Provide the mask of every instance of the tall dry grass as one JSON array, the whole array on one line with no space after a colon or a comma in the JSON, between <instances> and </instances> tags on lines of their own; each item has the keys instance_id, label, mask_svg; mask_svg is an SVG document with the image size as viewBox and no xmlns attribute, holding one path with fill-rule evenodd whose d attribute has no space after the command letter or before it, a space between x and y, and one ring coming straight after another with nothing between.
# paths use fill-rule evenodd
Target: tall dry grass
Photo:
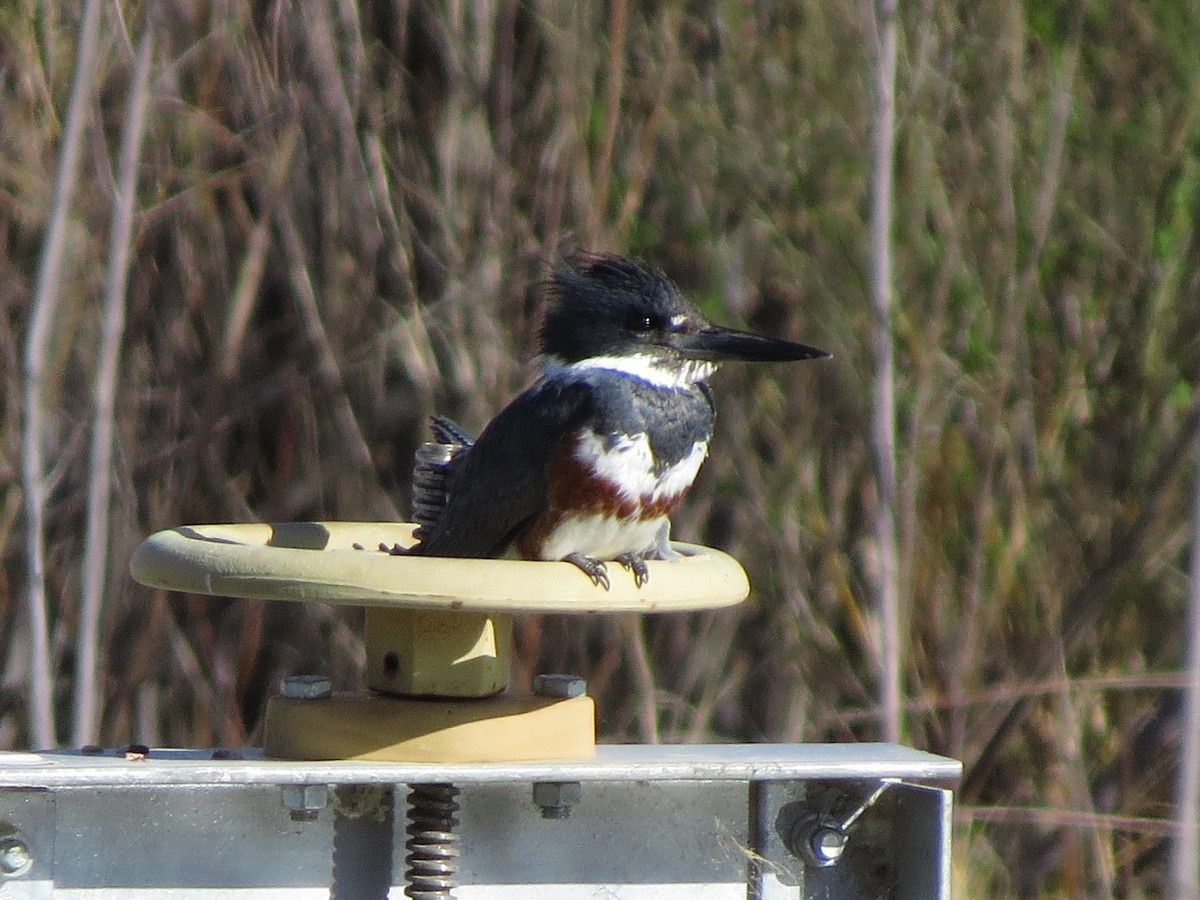
<instances>
[{"instance_id":1,"label":"tall dry grass","mask_svg":"<svg viewBox=\"0 0 1200 900\"><path fill-rule=\"evenodd\" d=\"M867 257L872 98L869 7L810 3L423 3L101 4L95 76L73 92L83 4L15 3L0 11L0 501L1 746L21 747L86 732L72 698L94 696L97 741L189 745L253 741L265 695L282 672L319 669L352 686L361 657L355 622L325 609L169 596L133 585L125 563L146 532L188 521L400 517L407 508L408 460L434 410L476 427L527 381L539 297L527 287L563 248L631 251L664 267L714 317L833 349L831 365L720 372L718 441L674 533L733 551L755 582L753 600L736 612L620 622L530 618L520 628L521 678L536 670L581 670L599 702L603 735L618 740L863 740L878 736L882 631L870 594L879 572L871 423L872 319ZM1200 367L1200 22L1184 3L1081 6L925 4L899 6L893 249L899 621L908 623L901 686L910 741L965 760L958 853L968 896L1152 896L1162 892L1179 738L1192 444ZM97 373L100 366L138 44L153 35L113 409L106 534L87 536ZM95 683L78 639L88 620L78 600L97 539L105 542ZM39 628L26 613L32 540L42 540L47 678L29 679ZM73 97L83 97L78 186L69 204L55 204ZM44 342L36 338L38 273L57 228L63 253ZM28 496L21 435L34 412L44 503ZM32 403L21 361L30 346L42 383Z\"/></svg>"}]
</instances>

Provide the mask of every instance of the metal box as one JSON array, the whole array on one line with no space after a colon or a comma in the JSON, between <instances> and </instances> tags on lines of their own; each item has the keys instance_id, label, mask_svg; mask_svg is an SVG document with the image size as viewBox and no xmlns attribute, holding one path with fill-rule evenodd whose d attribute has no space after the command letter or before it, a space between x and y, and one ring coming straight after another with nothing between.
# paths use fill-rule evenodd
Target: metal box
<instances>
[{"instance_id":1,"label":"metal box","mask_svg":"<svg viewBox=\"0 0 1200 900\"><path fill-rule=\"evenodd\" d=\"M681 898L775 900L801 898L882 898L936 900L949 897L951 785L961 773L958 762L895 745L805 745L602 746L592 759L557 762L449 765L266 760L258 751L140 751L0 753L0 898L122 898L400 898L406 894L406 785L454 785L459 791L454 836L433 834L446 845L416 851L458 867L452 895L462 900L613 898Z\"/></svg>"}]
</instances>

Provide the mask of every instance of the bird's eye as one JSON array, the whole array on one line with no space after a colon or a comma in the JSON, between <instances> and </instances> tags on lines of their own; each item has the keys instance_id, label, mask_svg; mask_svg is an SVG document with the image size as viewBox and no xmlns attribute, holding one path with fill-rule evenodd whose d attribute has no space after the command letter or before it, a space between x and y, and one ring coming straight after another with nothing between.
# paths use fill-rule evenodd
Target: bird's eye
<instances>
[{"instance_id":1,"label":"bird's eye","mask_svg":"<svg viewBox=\"0 0 1200 900\"><path fill-rule=\"evenodd\" d=\"M627 329L634 332L643 333L661 330L663 324L659 317L648 313L632 313L625 324Z\"/></svg>"}]
</instances>

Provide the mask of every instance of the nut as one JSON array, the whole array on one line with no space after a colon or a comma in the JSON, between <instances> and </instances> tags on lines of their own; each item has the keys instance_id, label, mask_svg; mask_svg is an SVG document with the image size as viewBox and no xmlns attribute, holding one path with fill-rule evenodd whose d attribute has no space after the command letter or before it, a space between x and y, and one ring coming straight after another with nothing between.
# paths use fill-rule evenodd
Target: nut
<instances>
[{"instance_id":1,"label":"nut","mask_svg":"<svg viewBox=\"0 0 1200 900\"><path fill-rule=\"evenodd\" d=\"M292 820L299 822L316 820L320 811L326 807L328 802L329 786L325 784L290 784L282 786L281 794L282 806L289 811Z\"/></svg>"},{"instance_id":2,"label":"nut","mask_svg":"<svg viewBox=\"0 0 1200 900\"><path fill-rule=\"evenodd\" d=\"M571 807L582 800L582 786L580 782L571 782L538 782L533 784L532 796L534 804L540 807L544 819L564 819L569 818Z\"/></svg>"},{"instance_id":3,"label":"nut","mask_svg":"<svg viewBox=\"0 0 1200 900\"><path fill-rule=\"evenodd\" d=\"M846 848L847 838L845 833L833 827L821 826L816 829L808 841L814 857L825 864L832 864L838 860Z\"/></svg>"},{"instance_id":4,"label":"nut","mask_svg":"<svg viewBox=\"0 0 1200 900\"><path fill-rule=\"evenodd\" d=\"M792 854L802 859L810 866L821 868L835 865L845 851L848 841L847 832L828 816L809 816L799 820L783 835L785 845Z\"/></svg>"},{"instance_id":5,"label":"nut","mask_svg":"<svg viewBox=\"0 0 1200 900\"><path fill-rule=\"evenodd\" d=\"M566 699L582 696L586 693L587 685L585 679L579 676L567 674L541 674L534 676L532 682L532 690L535 695L546 698Z\"/></svg>"}]
</instances>

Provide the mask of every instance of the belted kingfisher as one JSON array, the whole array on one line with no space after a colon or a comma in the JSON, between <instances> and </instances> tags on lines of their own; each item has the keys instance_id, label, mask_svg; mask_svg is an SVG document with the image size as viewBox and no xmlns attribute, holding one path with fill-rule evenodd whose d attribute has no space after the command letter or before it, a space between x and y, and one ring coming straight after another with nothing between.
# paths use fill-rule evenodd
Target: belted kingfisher
<instances>
[{"instance_id":1,"label":"belted kingfisher","mask_svg":"<svg viewBox=\"0 0 1200 900\"><path fill-rule=\"evenodd\" d=\"M435 418L435 433L461 447L446 471L445 503L433 522L420 528L411 554L450 557L511 557L572 562L599 586L610 587L605 561L615 561L631 571L639 588L648 581L647 560L678 557L669 545L669 514L689 489L707 453L716 415L708 380L722 360L789 361L827 357L828 353L802 344L768 338L710 324L665 275L636 261L613 254L577 255L555 271L548 284L548 307L540 332L544 374L493 419L474 442L451 422Z\"/></svg>"}]
</instances>

